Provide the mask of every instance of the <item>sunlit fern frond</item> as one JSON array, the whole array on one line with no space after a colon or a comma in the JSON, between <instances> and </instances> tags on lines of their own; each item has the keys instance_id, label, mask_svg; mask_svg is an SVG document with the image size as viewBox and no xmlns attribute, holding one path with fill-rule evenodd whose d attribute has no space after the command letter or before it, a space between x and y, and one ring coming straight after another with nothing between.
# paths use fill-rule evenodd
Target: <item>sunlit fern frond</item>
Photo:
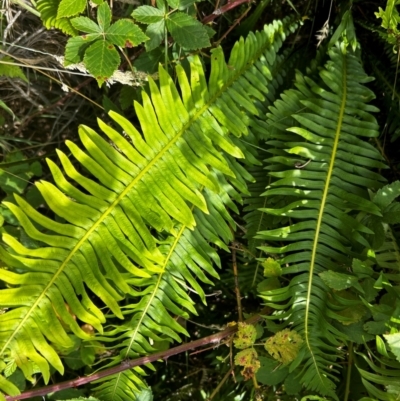
<instances>
[{"instance_id":1,"label":"sunlit fern frond","mask_svg":"<svg viewBox=\"0 0 400 401\"><path fill-rule=\"evenodd\" d=\"M213 265L220 263L212 243L224 247L232 238L234 223L226 208L236 208L232 200L241 200L241 192L247 192L245 180L251 176L234 159L243 157L243 152L230 139L229 132L238 137L248 134L249 114L258 113L253 99L263 100L272 77L268 66L286 35L297 25L286 21L267 25L264 30L239 41L234 47L226 64L221 47L212 51L210 77L208 83L199 57L193 57L189 78L181 66L177 67L178 87L163 68L159 68L159 85L149 79L149 93L143 92L143 101L134 105L141 129L141 133L126 119L114 112L109 114L123 134L98 119L101 135L89 127L81 126L79 132L82 148L70 141L65 142L72 156L58 151L61 167L47 160L56 185L41 180L37 186L50 209L57 216L57 220L41 215L18 195L14 202L5 203L19 221L23 230L37 243L37 248L27 248L12 236L4 233L0 256L9 268L0 270L0 277L9 287L0 291L0 306L9 310L0 316L0 357L14 359L28 379L34 363L48 382L50 374L49 363L61 373L65 370L56 350L67 350L72 346L71 333L84 340L93 340L80 326L84 323L93 326L99 339L110 342L119 353L108 362L108 367L124 359L147 354L155 350L157 341L181 341L180 336L188 334L174 317L188 318L190 312L196 314L190 294L195 292L204 300L202 284L210 284L218 275ZM132 371L117 375L99 385L97 394L104 400L131 400L144 384L139 377L144 372L136 368L137 375ZM124 318L124 324L117 328L103 326L108 320ZM15 393L17 388L7 387L1 379L0 387L4 392ZM80 165L87 174L82 175L75 165Z\"/></svg>"}]
</instances>

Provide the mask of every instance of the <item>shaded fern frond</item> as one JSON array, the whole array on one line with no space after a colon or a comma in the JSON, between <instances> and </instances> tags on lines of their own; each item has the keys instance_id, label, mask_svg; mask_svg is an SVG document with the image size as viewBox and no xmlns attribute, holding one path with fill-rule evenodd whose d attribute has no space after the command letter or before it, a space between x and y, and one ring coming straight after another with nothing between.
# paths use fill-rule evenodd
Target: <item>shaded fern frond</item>
<instances>
[{"instance_id":1,"label":"shaded fern frond","mask_svg":"<svg viewBox=\"0 0 400 401\"><path fill-rule=\"evenodd\" d=\"M367 142L378 135L378 127L375 119L370 113L378 110L367 103L375 97L363 84L370 81L363 71L359 59L349 50L345 51L338 46L329 51L330 60L320 72L319 81L298 75L296 82L297 90L287 91L271 110L269 117L271 128L271 140L267 142L273 155L268 161L269 174L274 179L264 195L270 199L269 203L279 198L280 205L263 209L265 213L286 218L285 227L260 232L259 237L269 244L259 248L268 254L274 255L280 262L285 276L290 275L290 283L284 287L262 292L261 296L267 304L280 311L270 318L282 321L282 328L289 325L303 336L304 346L292 364L291 370L300 365L302 382L308 389L336 398L334 390L338 368L337 359L340 355L338 348L346 337L327 320L327 287L318 274L328 270L342 271L351 265L351 257L362 257L362 249L369 246L364 235L372 232L355 219L358 211L380 216L380 209L369 200L367 189L372 188L379 189L385 180L371 169L385 167L378 151Z\"/></svg>"}]
</instances>

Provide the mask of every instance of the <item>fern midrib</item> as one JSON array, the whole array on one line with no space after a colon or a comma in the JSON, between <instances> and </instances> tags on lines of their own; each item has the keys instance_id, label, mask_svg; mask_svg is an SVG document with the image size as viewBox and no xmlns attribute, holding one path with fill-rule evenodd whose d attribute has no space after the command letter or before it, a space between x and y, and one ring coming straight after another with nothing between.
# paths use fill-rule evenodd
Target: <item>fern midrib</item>
<instances>
[{"instance_id":1,"label":"fern midrib","mask_svg":"<svg viewBox=\"0 0 400 401\"><path fill-rule=\"evenodd\" d=\"M163 276L166 270L166 268L171 257L184 231L187 227L184 225L182 225L181 229L180 229L174 242L171 247L171 248L164 262L162 270L159 274L158 280L146 306L143 310L142 314L139 320L129 343L126 350L125 354L125 358L128 358L130 349L136 338L136 336L139 332L142 323L144 319L147 314L147 312L150 307L155 296L158 291ZM118 383L123 372L117 374L113 380L115 380L112 393L114 398L114 396L118 387ZM192 204L192 211L194 207Z\"/></svg>"},{"instance_id":2,"label":"fern midrib","mask_svg":"<svg viewBox=\"0 0 400 401\"><path fill-rule=\"evenodd\" d=\"M204 112L209 109L210 105L214 103L216 99L220 97L222 93L226 91L237 79L243 75L245 71L251 68L255 62L270 44L268 40L260 51L256 52L252 60L245 64L245 66L234 74L231 80L227 81L225 85L220 88L198 112L193 115L177 134L153 159L138 175L104 212L82 238L74 247L56 272L54 276L39 295L37 299L29 309L9 338L4 344L0 352L0 356L4 353L11 341L14 339L48 291L55 282L66 266L85 241L87 241L89 237L114 209L131 189L163 156L181 137L192 124L203 115Z\"/></svg>"},{"instance_id":3,"label":"fern midrib","mask_svg":"<svg viewBox=\"0 0 400 401\"><path fill-rule=\"evenodd\" d=\"M318 216L315 236L312 249L307 293L305 315L305 329L304 331L305 341L310 352L317 372L323 382L316 358L313 351L310 339L309 326L310 305L310 301L312 293L313 278L318 245L324 211L328 195L330 182L332 177L339 141L346 105L347 87L347 83L346 79L347 75L346 56L343 57L342 86L343 91L337 126L332 152L332 154L327 174L326 183L321 201L321 205Z\"/></svg>"}]
</instances>

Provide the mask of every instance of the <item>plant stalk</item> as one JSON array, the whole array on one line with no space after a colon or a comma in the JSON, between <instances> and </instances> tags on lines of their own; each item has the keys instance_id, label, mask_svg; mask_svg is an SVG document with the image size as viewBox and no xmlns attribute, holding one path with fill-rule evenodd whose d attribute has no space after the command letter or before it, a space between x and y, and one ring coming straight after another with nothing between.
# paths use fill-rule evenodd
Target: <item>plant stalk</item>
<instances>
[{"instance_id":1,"label":"plant stalk","mask_svg":"<svg viewBox=\"0 0 400 401\"><path fill-rule=\"evenodd\" d=\"M86 377L81 377L56 384L47 386L37 389L27 391L19 395L5 397L6 401L15 401L40 396L44 396L51 393L74 387L74 388L121 372L132 368L138 366L164 359L174 355L182 353L192 349L198 348L211 343L217 344L223 339L234 334L237 330L237 325L227 327L225 330L203 338L187 343L178 346L168 350L162 351L143 357L132 360L127 360L123 361L117 366L98 372ZM255 324L262 319L262 315L270 313L270 308L266 307L258 314L246 320L247 324Z\"/></svg>"}]
</instances>

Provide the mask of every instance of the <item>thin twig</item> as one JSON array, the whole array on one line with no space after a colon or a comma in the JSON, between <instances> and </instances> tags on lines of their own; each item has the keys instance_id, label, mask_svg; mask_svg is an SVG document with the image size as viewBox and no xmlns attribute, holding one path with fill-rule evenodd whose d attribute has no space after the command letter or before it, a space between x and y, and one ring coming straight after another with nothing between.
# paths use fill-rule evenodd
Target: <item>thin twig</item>
<instances>
[{"instance_id":1,"label":"thin twig","mask_svg":"<svg viewBox=\"0 0 400 401\"><path fill-rule=\"evenodd\" d=\"M235 21L232 25L216 43L216 45L219 45L229 34L242 20L248 13L251 9L251 5L249 3L248 7L244 13L237 19Z\"/></svg>"},{"instance_id":2,"label":"thin twig","mask_svg":"<svg viewBox=\"0 0 400 401\"><path fill-rule=\"evenodd\" d=\"M237 0L229 3L222 7L217 9L211 14L203 18L202 23L205 24L212 22L215 18L234 8L235 8L244 3L249 3L253 0Z\"/></svg>"},{"instance_id":3,"label":"thin twig","mask_svg":"<svg viewBox=\"0 0 400 401\"><path fill-rule=\"evenodd\" d=\"M223 378L216 388L214 390L210 396L207 400L207 401L211 401L219 391L223 385L227 380L232 373L233 372L233 368L229 370L228 371Z\"/></svg>"},{"instance_id":4,"label":"thin twig","mask_svg":"<svg viewBox=\"0 0 400 401\"><path fill-rule=\"evenodd\" d=\"M241 296L239 286L236 255L236 249L234 246L232 249L232 262L234 277L235 293L236 293L238 312L238 321L241 322L243 321L242 307L241 300Z\"/></svg>"},{"instance_id":5,"label":"thin twig","mask_svg":"<svg viewBox=\"0 0 400 401\"><path fill-rule=\"evenodd\" d=\"M5 396L6 401L15 401L40 396L44 396L50 393L57 392L66 389L83 385L133 368L134 367L157 361L162 359L166 359L171 356L185 352L192 349L198 348L211 343L218 343L223 339L234 334L237 330L237 325L228 327L224 331L187 343L181 345L165 351L161 351L150 355L132 360L125 360L117 366L95 373L89 376L70 380L60 383L43 387L38 389L28 391L16 396ZM245 321L250 324L255 324L262 319L262 315L266 315L270 312L270 308L266 307L261 311L259 315L255 315Z\"/></svg>"}]
</instances>

